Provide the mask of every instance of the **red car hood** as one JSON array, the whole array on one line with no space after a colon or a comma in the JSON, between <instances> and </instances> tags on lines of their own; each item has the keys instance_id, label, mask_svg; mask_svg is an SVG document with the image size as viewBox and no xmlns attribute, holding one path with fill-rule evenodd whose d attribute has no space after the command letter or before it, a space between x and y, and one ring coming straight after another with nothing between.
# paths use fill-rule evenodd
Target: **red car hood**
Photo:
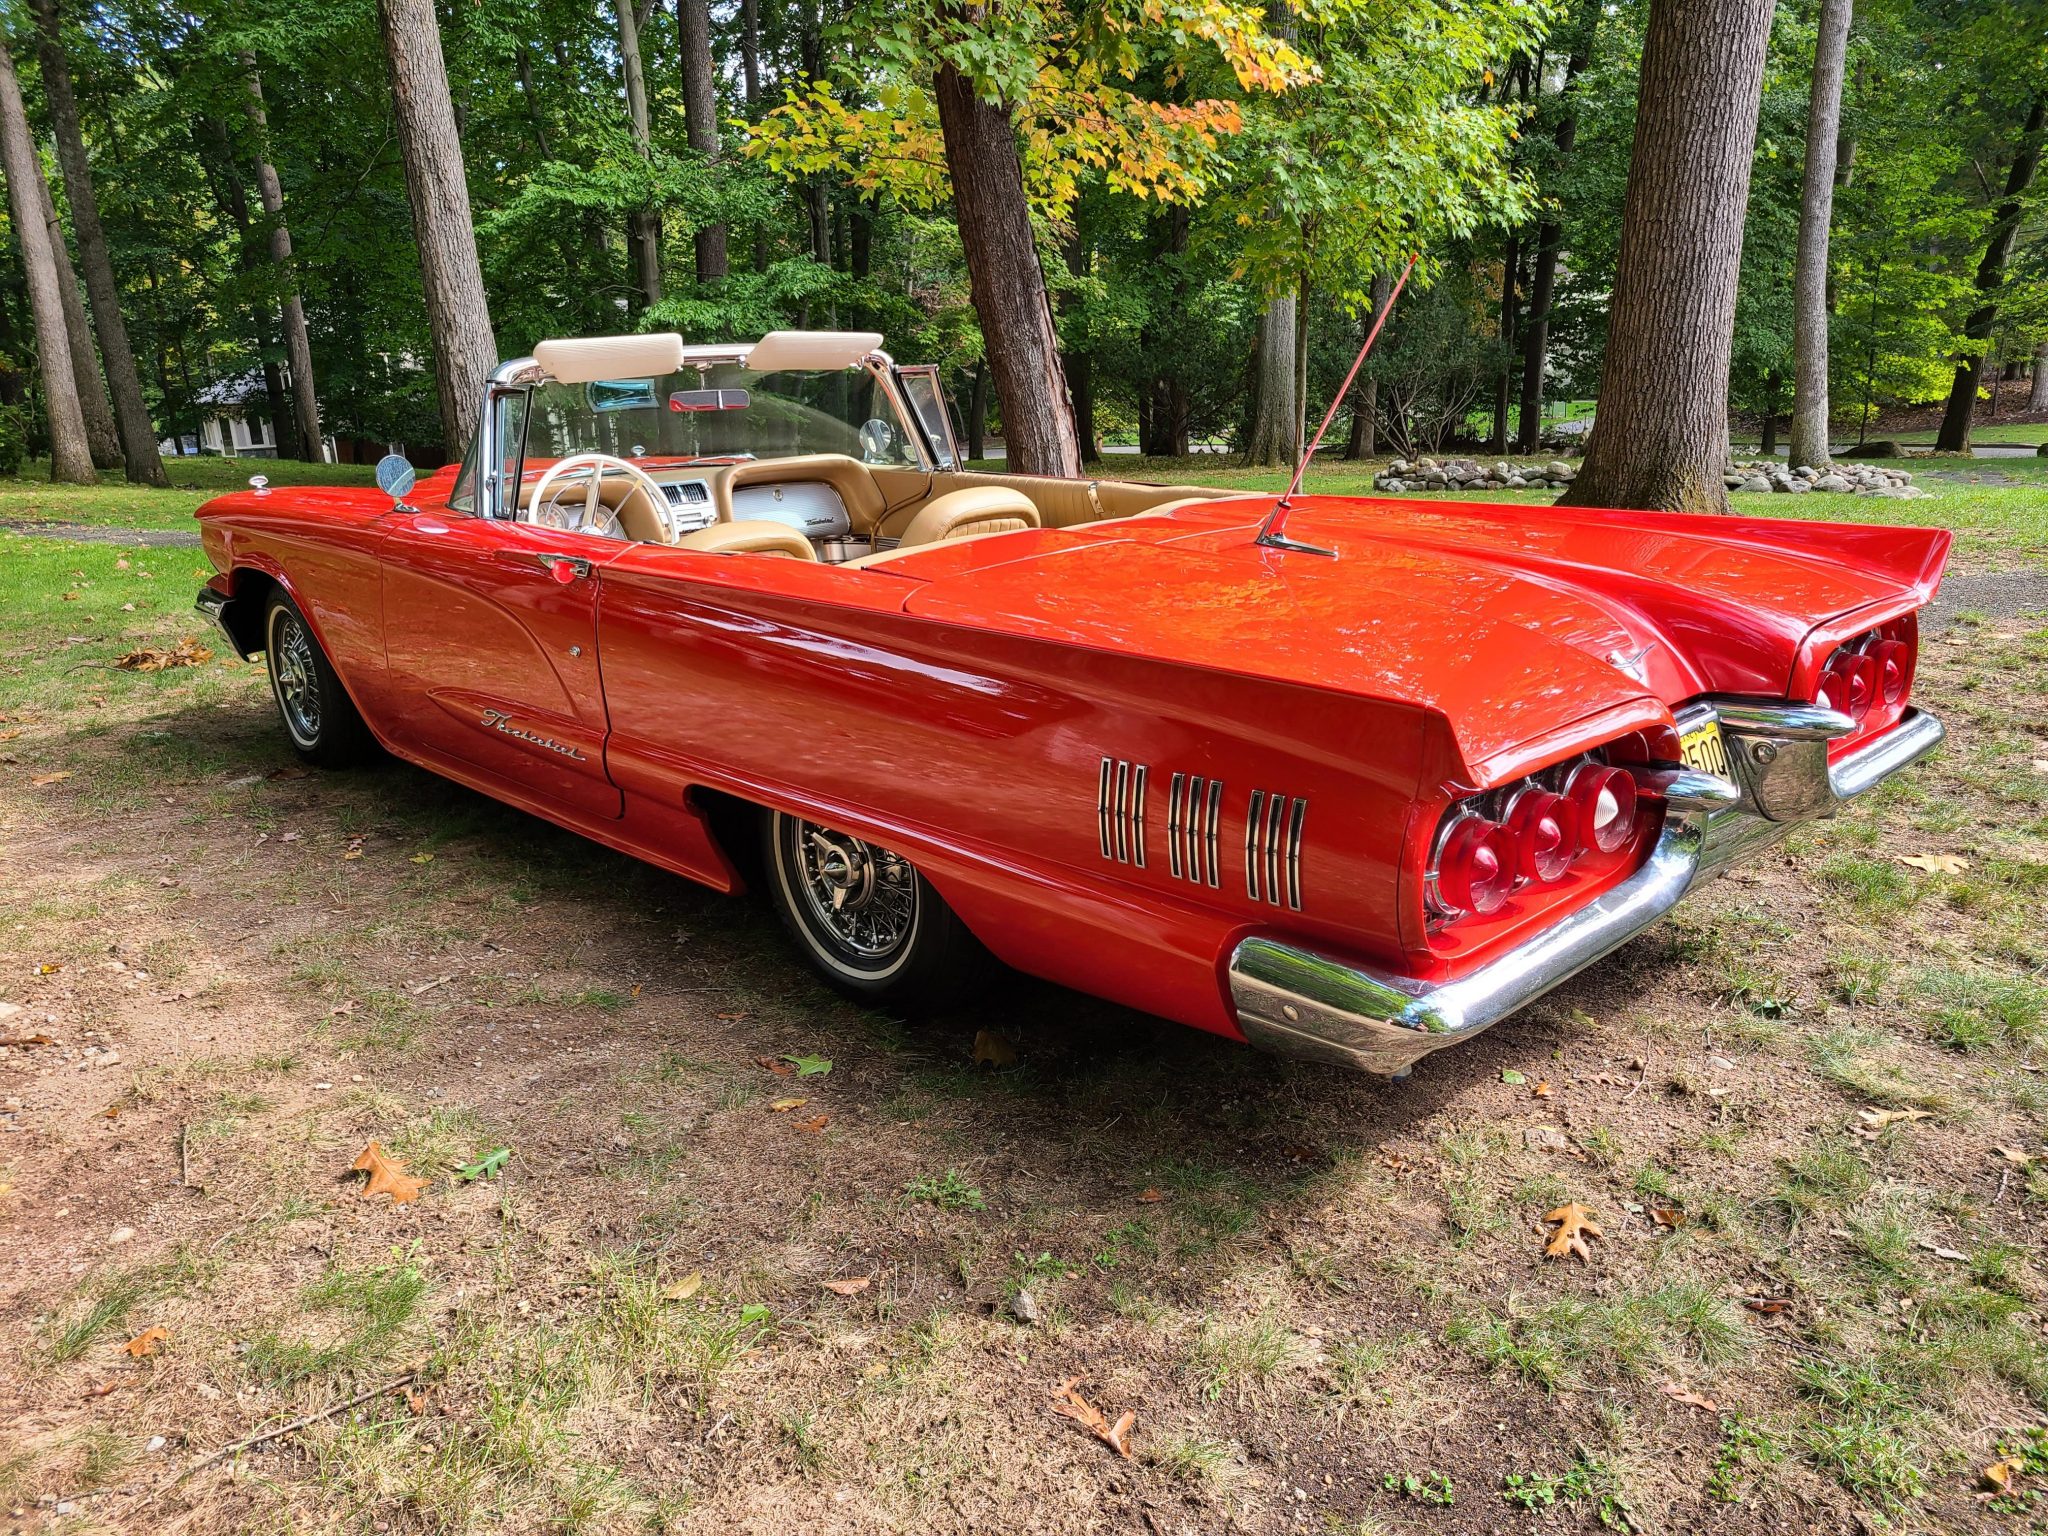
<instances>
[{"instance_id":1,"label":"red car hood","mask_svg":"<svg viewBox=\"0 0 2048 1536\"><path fill-rule=\"evenodd\" d=\"M1262 549L1249 538L1271 499L1212 502L1163 517L1000 536L932 550L877 568L923 583L904 603L909 614L1409 704L1444 716L1474 784L1496 783L1575 746L1667 719L1670 705L1705 692L1783 696L1801 643L1820 623L1869 608L1872 622L1926 602L1937 582L1949 535L1927 530L1532 507L1308 497L1297 500L1288 535L1336 550L1336 559Z\"/></svg>"}]
</instances>

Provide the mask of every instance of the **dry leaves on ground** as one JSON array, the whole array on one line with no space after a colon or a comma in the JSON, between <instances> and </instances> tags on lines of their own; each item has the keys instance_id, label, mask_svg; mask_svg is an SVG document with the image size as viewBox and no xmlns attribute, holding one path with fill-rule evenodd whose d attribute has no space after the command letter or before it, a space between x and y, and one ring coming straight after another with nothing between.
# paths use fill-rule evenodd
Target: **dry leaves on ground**
<instances>
[{"instance_id":1,"label":"dry leaves on ground","mask_svg":"<svg viewBox=\"0 0 2048 1536\"><path fill-rule=\"evenodd\" d=\"M1858 1111L1858 1125L1851 1127L1853 1134L1868 1139L1875 1139L1887 1128L1895 1124L1912 1122L1932 1118L1932 1112L1922 1109L1883 1109L1867 1107Z\"/></svg>"},{"instance_id":2,"label":"dry leaves on ground","mask_svg":"<svg viewBox=\"0 0 2048 1536\"><path fill-rule=\"evenodd\" d=\"M1584 1261L1590 1261L1590 1251L1585 1238L1605 1236L1601 1228L1594 1222L1590 1209L1574 1201L1547 1212L1542 1219L1556 1226L1556 1230L1549 1238L1545 1248L1545 1256L1555 1258L1574 1254Z\"/></svg>"},{"instance_id":3,"label":"dry leaves on ground","mask_svg":"<svg viewBox=\"0 0 2048 1536\"><path fill-rule=\"evenodd\" d=\"M820 1287L843 1297L849 1297L867 1289L871 1283L871 1278L866 1276L844 1278L820 1281Z\"/></svg>"},{"instance_id":4,"label":"dry leaves on ground","mask_svg":"<svg viewBox=\"0 0 2048 1536\"><path fill-rule=\"evenodd\" d=\"M787 1062L768 1056L756 1057L757 1065L779 1076L792 1076L795 1072L795 1067Z\"/></svg>"},{"instance_id":5,"label":"dry leaves on ground","mask_svg":"<svg viewBox=\"0 0 2048 1536\"><path fill-rule=\"evenodd\" d=\"M1708 1412L1718 1412L1718 1404L1715 1399L1692 1392L1681 1387L1674 1381L1668 1379L1660 1383L1660 1390L1675 1401L1685 1405L1700 1408Z\"/></svg>"},{"instance_id":6,"label":"dry leaves on ground","mask_svg":"<svg viewBox=\"0 0 2048 1536\"><path fill-rule=\"evenodd\" d=\"M1949 854L1931 854L1927 855L1898 855L1898 862L1926 873L1935 874L1961 874L1969 868L1968 861L1960 856Z\"/></svg>"},{"instance_id":7,"label":"dry leaves on ground","mask_svg":"<svg viewBox=\"0 0 2048 1536\"><path fill-rule=\"evenodd\" d=\"M1018 1055L1013 1043L1001 1034L983 1028L976 1033L973 1048L973 1065L985 1064L999 1070L1016 1066L1018 1062Z\"/></svg>"},{"instance_id":8,"label":"dry leaves on ground","mask_svg":"<svg viewBox=\"0 0 2048 1536\"><path fill-rule=\"evenodd\" d=\"M809 1102L807 1098L799 1097L791 1097L774 1100L769 1107L771 1112L782 1113L801 1107Z\"/></svg>"},{"instance_id":9,"label":"dry leaves on ground","mask_svg":"<svg viewBox=\"0 0 2048 1536\"><path fill-rule=\"evenodd\" d=\"M152 1325L128 1340L123 1347L126 1353L137 1360L155 1354L162 1345L168 1342L170 1335L164 1325Z\"/></svg>"},{"instance_id":10,"label":"dry leaves on ground","mask_svg":"<svg viewBox=\"0 0 2048 1536\"><path fill-rule=\"evenodd\" d=\"M70 779L74 775L69 771L56 771L33 776L30 780L32 787L46 787Z\"/></svg>"},{"instance_id":11,"label":"dry leaves on ground","mask_svg":"<svg viewBox=\"0 0 2048 1536\"><path fill-rule=\"evenodd\" d=\"M402 1204L419 1199L427 1181L409 1174L401 1161L385 1151L377 1141L372 1140L351 1166L351 1171L365 1172L368 1176L360 1193L361 1198L368 1199L380 1194L391 1194L393 1204Z\"/></svg>"},{"instance_id":12,"label":"dry leaves on ground","mask_svg":"<svg viewBox=\"0 0 2048 1536\"><path fill-rule=\"evenodd\" d=\"M2001 1494L2010 1492L2016 1475L2022 1470L2021 1462L2008 1458L1994 1462L1984 1468L1980 1474L1984 1486Z\"/></svg>"},{"instance_id":13,"label":"dry leaves on ground","mask_svg":"<svg viewBox=\"0 0 2048 1536\"><path fill-rule=\"evenodd\" d=\"M821 1133L829 1123L829 1116L821 1113L803 1122L799 1122L797 1128L803 1131L813 1133Z\"/></svg>"},{"instance_id":14,"label":"dry leaves on ground","mask_svg":"<svg viewBox=\"0 0 2048 1536\"><path fill-rule=\"evenodd\" d=\"M695 1271L665 1287L661 1293L662 1299L666 1301L680 1301L693 1297L701 1287L703 1279L701 1272Z\"/></svg>"},{"instance_id":15,"label":"dry leaves on ground","mask_svg":"<svg viewBox=\"0 0 2048 1536\"><path fill-rule=\"evenodd\" d=\"M169 650L145 647L134 650L117 657L113 664L116 668L139 672L156 672L182 667L199 665L211 659L213 654L211 650L198 644L196 640L187 637Z\"/></svg>"},{"instance_id":16,"label":"dry leaves on ground","mask_svg":"<svg viewBox=\"0 0 2048 1536\"><path fill-rule=\"evenodd\" d=\"M1072 1377L1054 1391L1053 1411L1078 1423L1125 1459L1133 1459L1130 1437L1135 1425L1135 1411L1127 1411L1112 1425L1078 1390L1082 1377Z\"/></svg>"}]
</instances>

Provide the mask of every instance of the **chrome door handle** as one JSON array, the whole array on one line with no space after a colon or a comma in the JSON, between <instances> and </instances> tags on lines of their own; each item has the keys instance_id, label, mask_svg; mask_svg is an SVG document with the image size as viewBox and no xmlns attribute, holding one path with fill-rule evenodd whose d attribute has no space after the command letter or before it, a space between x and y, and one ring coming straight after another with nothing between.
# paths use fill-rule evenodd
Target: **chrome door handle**
<instances>
[{"instance_id":1,"label":"chrome door handle","mask_svg":"<svg viewBox=\"0 0 2048 1536\"><path fill-rule=\"evenodd\" d=\"M593 567L590 561L583 558L559 554L541 553L533 556L534 560L558 582L565 585L577 580L586 578L591 574Z\"/></svg>"}]
</instances>

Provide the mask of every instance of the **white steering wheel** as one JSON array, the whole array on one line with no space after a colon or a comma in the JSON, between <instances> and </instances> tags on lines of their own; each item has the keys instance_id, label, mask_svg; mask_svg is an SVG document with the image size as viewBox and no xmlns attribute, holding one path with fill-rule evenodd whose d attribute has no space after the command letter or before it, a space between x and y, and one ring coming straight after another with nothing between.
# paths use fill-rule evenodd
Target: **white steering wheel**
<instances>
[{"instance_id":1,"label":"white steering wheel","mask_svg":"<svg viewBox=\"0 0 2048 1536\"><path fill-rule=\"evenodd\" d=\"M646 472L629 461L603 452L585 452L564 457L551 464L536 484L528 503L532 520L542 522L542 509L548 505L548 492L555 482L571 472L591 471L581 519L574 524L549 525L604 536L616 536L623 497L619 508L605 508L600 493L604 472L615 470L624 473L637 482L637 488L647 495L658 522L666 534L667 522L659 515L665 499L660 487Z\"/></svg>"}]
</instances>

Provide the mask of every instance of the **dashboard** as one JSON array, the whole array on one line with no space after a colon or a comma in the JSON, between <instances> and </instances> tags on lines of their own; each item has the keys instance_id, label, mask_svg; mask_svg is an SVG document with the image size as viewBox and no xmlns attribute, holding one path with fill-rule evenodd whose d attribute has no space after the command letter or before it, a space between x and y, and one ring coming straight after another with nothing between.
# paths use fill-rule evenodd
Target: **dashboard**
<instances>
[{"instance_id":1,"label":"dashboard","mask_svg":"<svg viewBox=\"0 0 2048 1536\"><path fill-rule=\"evenodd\" d=\"M844 538L851 533L851 516L836 487L817 481L796 481L785 483L737 486L730 491L732 520L765 520L785 524L815 541ZM709 480L694 478L660 483L666 503L664 513L673 537L703 529L720 520Z\"/></svg>"}]
</instances>

